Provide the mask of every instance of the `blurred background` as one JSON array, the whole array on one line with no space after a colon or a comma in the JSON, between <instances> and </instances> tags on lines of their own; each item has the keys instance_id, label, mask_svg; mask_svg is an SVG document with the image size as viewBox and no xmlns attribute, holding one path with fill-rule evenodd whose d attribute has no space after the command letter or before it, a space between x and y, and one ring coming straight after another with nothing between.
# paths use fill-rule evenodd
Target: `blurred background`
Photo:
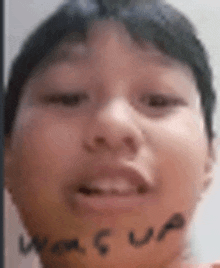
<instances>
[{"instance_id":1,"label":"blurred background","mask_svg":"<svg viewBox=\"0 0 220 268\"><path fill-rule=\"evenodd\" d=\"M25 38L44 18L55 10L63 1L57 0L5 0L5 46L4 50L5 72L4 74L5 84L7 83L11 62L18 52L21 45ZM214 75L214 85L218 94L218 106L216 111L214 124L216 133L220 138L220 29L220 1L212 0L170 0L166 2L171 4L187 15L197 28L199 37L205 45L209 53ZM216 165L215 180L207 198L201 205L195 218L195 222L192 228L192 249L199 262L213 262L220 259L220 165L220 143L218 137L218 157L219 161ZM19 236L23 235L25 244L29 244L30 240L23 227L16 210L9 197L5 192L5 220L4 224L5 242L5 268L40 268L38 257L33 251L26 256L19 253Z\"/></svg>"}]
</instances>

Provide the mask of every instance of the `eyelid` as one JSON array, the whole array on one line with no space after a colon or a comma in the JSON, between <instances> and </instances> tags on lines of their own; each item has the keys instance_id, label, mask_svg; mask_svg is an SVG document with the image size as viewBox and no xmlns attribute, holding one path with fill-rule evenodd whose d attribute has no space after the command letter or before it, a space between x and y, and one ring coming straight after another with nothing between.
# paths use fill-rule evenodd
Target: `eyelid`
<instances>
[{"instance_id":1,"label":"eyelid","mask_svg":"<svg viewBox=\"0 0 220 268\"><path fill-rule=\"evenodd\" d=\"M144 94L139 95L139 103L137 104L141 112L145 114L147 116L153 117L157 117L159 118L164 117L171 113L177 111L179 107L180 108L184 106L188 106L188 102L181 96L176 95L178 94L162 93L156 93L150 92L152 93L145 93L144 91ZM162 102L161 104L156 102L159 100L155 100L155 105L151 103L152 98L162 98ZM146 103L144 103L144 99L146 99Z\"/></svg>"},{"instance_id":2,"label":"eyelid","mask_svg":"<svg viewBox=\"0 0 220 268\"><path fill-rule=\"evenodd\" d=\"M50 104L60 104L66 106L77 106L76 102L74 105L74 98L80 97L80 101L85 101L83 100L89 99L89 96L87 92L83 92L77 91L78 92L70 93L59 93L49 94L42 97L43 102L49 105Z\"/></svg>"},{"instance_id":3,"label":"eyelid","mask_svg":"<svg viewBox=\"0 0 220 268\"><path fill-rule=\"evenodd\" d=\"M142 101L146 98L148 101L154 99L158 99L162 98L160 99L167 101L169 103L173 104L177 104L182 102L183 104L184 100L182 98L174 95L166 94L154 93L156 94L152 93L154 94L145 94L141 96L141 99Z\"/></svg>"}]
</instances>

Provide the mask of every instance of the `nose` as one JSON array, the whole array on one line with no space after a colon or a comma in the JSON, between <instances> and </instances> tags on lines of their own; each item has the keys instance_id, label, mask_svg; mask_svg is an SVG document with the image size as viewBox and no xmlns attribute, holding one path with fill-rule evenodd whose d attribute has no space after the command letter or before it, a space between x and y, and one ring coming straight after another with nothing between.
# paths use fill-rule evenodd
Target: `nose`
<instances>
[{"instance_id":1,"label":"nose","mask_svg":"<svg viewBox=\"0 0 220 268\"><path fill-rule=\"evenodd\" d=\"M131 154L135 154L141 144L142 138L141 130L138 126L131 109L126 101L122 99L117 99L110 102L99 110L96 114L93 120L89 123L88 127L84 141L87 149L94 152L100 152L104 150L108 150L114 152L122 152Z\"/></svg>"}]
</instances>

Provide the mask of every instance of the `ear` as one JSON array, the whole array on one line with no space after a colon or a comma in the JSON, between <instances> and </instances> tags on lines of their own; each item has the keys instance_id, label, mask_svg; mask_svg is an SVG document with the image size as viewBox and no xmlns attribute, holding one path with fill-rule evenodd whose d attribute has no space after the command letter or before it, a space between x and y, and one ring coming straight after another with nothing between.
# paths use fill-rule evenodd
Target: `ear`
<instances>
[{"instance_id":1,"label":"ear","mask_svg":"<svg viewBox=\"0 0 220 268\"><path fill-rule=\"evenodd\" d=\"M208 148L207 157L204 169L205 178L203 182L202 189L202 194L207 194L207 191L209 191L214 179L215 171L215 166L217 162L217 154L219 142L219 138L215 138L209 143Z\"/></svg>"},{"instance_id":2,"label":"ear","mask_svg":"<svg viewBox=\"0 0 220 268\"><path fill-rule=\"evenodd\" d=\"M12 175L13 169L13 155L11 145L11 138L9 137L5 137L4 152L4 185L9 192L11 192L10 187L10 179Z\"/></svg>"}]
</instances>

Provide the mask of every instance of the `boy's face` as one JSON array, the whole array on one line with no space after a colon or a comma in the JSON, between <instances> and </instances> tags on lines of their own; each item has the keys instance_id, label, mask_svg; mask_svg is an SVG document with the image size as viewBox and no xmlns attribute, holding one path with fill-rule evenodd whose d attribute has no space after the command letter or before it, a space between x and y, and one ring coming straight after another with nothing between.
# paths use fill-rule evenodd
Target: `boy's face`
<instances>
[{"instance_id":1,"label":"boy's face","mask_svg":"<svg viewBox=\"0 0 220 268\"><path fill-rule=\"evenodd\" d=\"M19 210L22 218L31 236L35 237L38 244L46 238L45 243L40 252L45 267L158 267L171 267L171 263L183 250L185 243L184 238L197 203L205 189L210 177L212 161L199 95L192 71L186 66L160 52L150 45L140 47L134 42L121 24L111 21L95 23L89 32L87 43L71 44L63 44L59 51L58 60L30 79L25 85L11 137L6 140L6 183Z\"/></svg>"}]
</instances>

